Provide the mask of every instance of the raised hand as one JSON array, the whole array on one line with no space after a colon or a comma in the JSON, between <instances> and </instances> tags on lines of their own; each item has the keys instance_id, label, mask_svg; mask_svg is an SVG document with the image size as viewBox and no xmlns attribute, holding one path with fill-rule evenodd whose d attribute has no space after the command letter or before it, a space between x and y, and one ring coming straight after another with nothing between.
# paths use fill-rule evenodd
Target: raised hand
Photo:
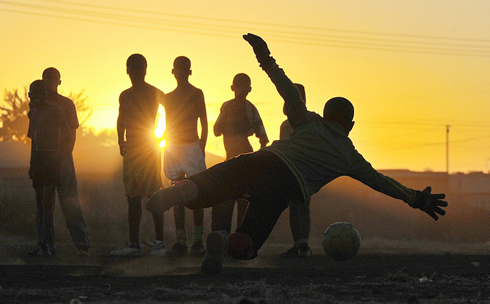
<instances>
[{"instance_id":1,"label":"raised hand","mask_svg":"<svg viewBox=\"0 0 490 304\"><path fill-rule=\"evenodd\" d=\"M448 207L448 202L441 200L445 198L445 194L441 193L442 194L431 194L431 187L429 186L422 191L416 190L417 197L415 201L411 206L415 208L419 209L425 212L435 220L438 221L438 214L442 216L447 212L440 207Z\"/></svg>"},{"instance_id":2,"label":"raised hand","mask_svg":"<svg viewBox=\"0 0 490 304\"><path fill-rule=\"evenodd\" d=\"M243 36L243 38L251 45L259 63L264 63L269 60L270 60L270 54L271 54L265 41L260 37L256 35L249 33Z\"/></svg>"}]
</instances>

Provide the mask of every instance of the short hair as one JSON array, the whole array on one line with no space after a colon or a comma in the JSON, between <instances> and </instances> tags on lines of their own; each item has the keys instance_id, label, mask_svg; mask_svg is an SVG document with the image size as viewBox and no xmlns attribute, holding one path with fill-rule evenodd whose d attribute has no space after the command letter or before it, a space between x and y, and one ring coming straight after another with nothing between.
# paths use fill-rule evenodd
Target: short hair
<instances>
[{"instance_id":1,"label":"short hair","mask_svg":"<svg viewBox=\"0 0 490 304\"><path fill-rule=\"evenodd\" d=\"M247 74L243 73L239 73L235 75L233 81L233 86L248 87L252 86L251 85L251 80L249 76Z\"/></svg>"},{"instance_id":2,"label":"short hair","mask_svg":"<svg viewBox=\"0 0 490 304\"><path fill-rule=\"evenodd\" d=\"M57 69L53 67L49 67L45 69L42 74L42 79L45 80L49 79L50 78L55 78L58 80L62 79L61 78L61 75L58 69Z\"/></svg>"},{"instance_id":3,"label":"short hair","mask_svg":"<svg viewBox=\"0 0 490 304\"><path fill-rule=\"evenodd\" d=\"M45 81L39 79L34 81L30 84L29 92L40 91L45 91L47 90L47 86L45 82Z\"/></svg>"},{"instance_id":4,"label":"short hair","mask_svg":"<svg viewBox=\"0 0 490 304\"><path fill-rule=\"evenodd\" d=\"M191 66L191 62L189 58L184 56L178 56L174 61L173 65L174 69L190 70Z\"/></svg>"},{"instance_id":5,"label":"short hair","mask_svg":"<svg viewBox=\"0 0 490 304\"><path fill-rule=\"evenodd\" d=\"M323 117L326 118L336 114L333 112L337 112L341 116L348 122L352 122L354 115L354 108L352 104L348 99L341 97L334 97L327 101L324 106Z\"/></svg>"},{"instance_id":6,"label":"short hair","mask_svg":"<svg viewBox=\"0 0 490 304\"><path fill-rule=\"evenodd\" d=\"M145 70L147 67L147 61L145 57L143 55L139 54L133 54L129 56L126 63L126 67L129 69L131 68L135 68L141 70Z\"/></svg>"}]
</instances>

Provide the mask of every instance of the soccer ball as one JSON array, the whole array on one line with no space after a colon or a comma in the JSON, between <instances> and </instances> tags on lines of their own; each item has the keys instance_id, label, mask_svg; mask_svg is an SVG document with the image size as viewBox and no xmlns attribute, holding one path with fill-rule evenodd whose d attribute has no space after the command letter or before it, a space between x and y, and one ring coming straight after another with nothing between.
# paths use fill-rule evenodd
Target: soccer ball
<instances>
[{"instance_id":1,"label":"soccer ball","mask_svg":"<svg viewBox=\"0 0 490 304\"><path fill-rule=\"evenodd\" d=\"M360 243L361 239L360 235L358 231L355 227L350 224L346 222L337 222L332 224L325 230L322 241L322 245L326 254L333 259L341 261L349 259L355 255L358 251L360 247Z\"/></svg>"}]
</instances>

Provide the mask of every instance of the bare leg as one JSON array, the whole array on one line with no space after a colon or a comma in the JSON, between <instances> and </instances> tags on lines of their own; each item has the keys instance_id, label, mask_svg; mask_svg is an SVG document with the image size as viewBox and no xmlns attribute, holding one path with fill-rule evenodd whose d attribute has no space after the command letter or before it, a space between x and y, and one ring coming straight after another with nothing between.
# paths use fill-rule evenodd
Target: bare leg
<instances>
[{"instance_id":1,"label":"bare leg","mask_svg":"<svg viewBox=\"0 0 490 304\"><path fill-rule=\"evenodd\" d=\"M290 225L295 247L308 246L309 235L310 229L310 214L309 205L297 202L289 204L290 220Z\"/></svg>"},{"instance_id":2,"label":"bare leg","mask_svg":"<svg viewBox=\"0 0 490 304\"><path fill-rule=\"evenodd\" d=\"M137 196L132 198L128 197L128 212L129 232L129 236L130 242L132 247L140 247L139 240L139 230L142 213L141 196Z\"/></svg>"}]
</instances>

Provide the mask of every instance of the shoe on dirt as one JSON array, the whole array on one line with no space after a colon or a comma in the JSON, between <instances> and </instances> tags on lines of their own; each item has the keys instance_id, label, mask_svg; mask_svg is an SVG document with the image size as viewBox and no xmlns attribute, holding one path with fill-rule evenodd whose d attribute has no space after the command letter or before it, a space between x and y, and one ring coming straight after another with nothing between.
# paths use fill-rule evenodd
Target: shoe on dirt
<instances>
[{"instance_id":1,"label":"shoe on dirt","mask_svg":"<svg viewBox=\"0 0 490 304\"><path fill-rule=\"evenodd\" d=\"M310 248L311 247L299 247L298 250L298 257L301 258L311 258L312 256L312 252Z\"/></svg>"},{"instance_id":2,"label":"shoe on dirt","mask_svg":"<svg viewBox=\"0 0 490 304\"><path fill-rule=\"evenodd\" d=\"M225 256L228 249L228 234L225 232L215 231L208 234L207 241L207 248L204 259L202 263L201 268L202 273L209 274L221 273Z\"/></svg>"},{"instance_id":3,"label":"shoe on dirt","mask_svg":"<svg viewBox=\"0 0 490 304\"><path fill-rule=\"evenodd\" d=\"M120 257L128 257L141 256L142 254L141 247L137 248L133 247L130 246L132 245L128 243L123 247L119 249L114 250L110 252L111 256Z\"/></svg>"},{"instance_id":4,"label":"shoe on dirt","mask_svg":"<svg viewBox=\"0 0 490 304\"><path fill-rule=\"evenodd\" d=\"M53 257L53 255L50 250L50 248L46 245L38 245L37 248L31 251L27 252L27 255L31 257Z\"/></svg>"},{"instance_id":5,"label":"shoe on dirt","mask_svg":"<svg viewBox=\"0 0 490 304\"><path fill-rule=\"evenodd\" d=\"M40 249L39 247L34 248L36 249L27 252L27 255L31 257L39 257L39 253Z\"/></svg>"},{"instance_id":6,"label":"shoe on dirt","mask_svg":"<svg viewBox=\"0 0 490 304\"><path fill-rule=\"evenodd\" d=\"M279 256L283 258L287 258L296 257L298 256L299 247L293 247L282 253Z\"/></svg>"},{"instance_id":7,"label":"shoe on dirt","mask_svg":"<svg viewBox=\"0 0 490 304\"><path fill-rule=\"evenodd\" d=\"M167 254L167 256L172 257L183 257L188 254L188 252L187 245L186 245L179 243L175 243Z\"/></svg>"},{"instance_id":8,"label":"shoe on dirt","mask_svg":"<svg viewBox=\"0 0 490 304\"><path fill-rule=\"evenodd\" d=\"M165 256L167 252L167 251L162 241L160 241L156 240L153 244L152 251L151 249L150 255L161 256Z\"/></svg>"},{"instance_id":9,"label":"shoe on dirt","mask_svg":"<svg viewBox=\"0 0 490 304\"><path fill-rule=\"evenodd\" d=\"M204 246L202 242L197 242L192 245L190 249L190 255L194 257L201 257L205 255L205 250Z\"/></svg>"},{"instance_id":10,"label":"shoe on dirt","mask_svg":"<svg viewBox=\"0 0 490 304\"><path fill-rule=\"evenodd\" d=\"M285 258L311 258L312 256L312 252L309 246L305 246L297 247L295 246L280 254L280 257Z\"/></svg>"}]
</instances>

